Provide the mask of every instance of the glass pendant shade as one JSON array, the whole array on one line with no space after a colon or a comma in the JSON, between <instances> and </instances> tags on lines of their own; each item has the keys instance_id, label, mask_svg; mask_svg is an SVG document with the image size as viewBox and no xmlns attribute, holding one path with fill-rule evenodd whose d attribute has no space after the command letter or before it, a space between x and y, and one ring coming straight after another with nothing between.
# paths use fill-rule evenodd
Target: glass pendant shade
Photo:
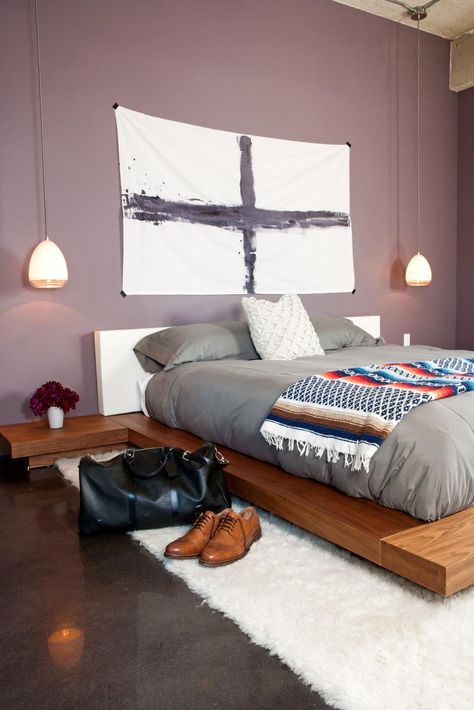
<instances>
[{"instance_id":1,"label":"glass pendant shade","mask_svg":"<svg viewBox=\"0 0 474 710\"><path fill-rule=\"evenodd\" d=\"M427 259L423 255L419 253L415 254L407 265L405 277L407 285L412 286L426 286L430 284L432 279L432 273L430 265Z\"/></svg>"},{"instance_id":2,"label":"glass pendant shade","mask_svg":"<svg viewBox=\"0 0 474 710\"><path fill-rule=\"evenodd\" d=\"M30 259L28 276L31 285L37 288L60 288L64 286L68 280L68 273L66 261L59 247L52 241L48 239L44 239L35 248Z\"/></svg>"}]
</instances>

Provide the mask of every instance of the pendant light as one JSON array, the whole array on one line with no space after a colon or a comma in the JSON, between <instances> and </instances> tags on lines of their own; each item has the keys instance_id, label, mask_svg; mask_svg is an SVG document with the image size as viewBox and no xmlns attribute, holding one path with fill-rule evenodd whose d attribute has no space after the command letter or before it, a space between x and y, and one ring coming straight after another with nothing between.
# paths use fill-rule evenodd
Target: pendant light
<instances>
[{"instance_id":1,"label":"pendant light","mask_svg":"<svg viewBox=\"0 0 474 710\"><path fill-rule=\"evenodd\" d=\"M420 164L420 30L419 26L420 20L425 19L427 15L425 7L418 7L413 9L411 19L417 21L417 254L414 255L408 264L406 270L405 279L408 286L426 286L430 284L432 279L432 274L430 265L427 259L420 253Z\"/></svg>"},{"instance_id":2,"label":"pendant light","mask_svg":"<svg viewBox=\"0 0 474 710\"><path fill-rule=\"evenodd\" d=\"M36 39L37 68L40 124L42 183L44 230L44 238L35 248L30 259L28 277L31 285L37 288L59 288L64 286L68 280L68 273L66 261L59 247L48 238L47 225L44 147L43 122L42 91L40 57L38 11L37 0L35 0L35 17Z\"/></svg>"}]
</instances>

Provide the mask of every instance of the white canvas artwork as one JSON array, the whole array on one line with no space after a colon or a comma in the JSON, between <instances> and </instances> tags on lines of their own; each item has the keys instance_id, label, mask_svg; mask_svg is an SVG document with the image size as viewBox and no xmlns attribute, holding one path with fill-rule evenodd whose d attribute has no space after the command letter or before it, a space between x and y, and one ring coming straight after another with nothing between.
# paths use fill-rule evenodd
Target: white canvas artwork
<instances>
[{"instance_id":1,"label":"white canvas artwork","mask_svg":"<svg viewBox=\"0 0 474 710\"><path fill-rule=\"evenodd\" d=\"M354 286L349 174L350 152L348 145L326 145L276 139L210 129L153 117L118 106L115 111L117 124L123 216L123 290L125 294L235 294L328 293L353 291Z\"/></svg>"}]
</instances>

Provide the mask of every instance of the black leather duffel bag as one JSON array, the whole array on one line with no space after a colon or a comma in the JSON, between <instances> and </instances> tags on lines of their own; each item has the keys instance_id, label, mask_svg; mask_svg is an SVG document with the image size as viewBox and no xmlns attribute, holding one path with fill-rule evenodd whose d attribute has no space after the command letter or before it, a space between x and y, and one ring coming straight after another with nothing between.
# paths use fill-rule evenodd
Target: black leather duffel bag
<instances>
[{"instance_id":1,"label":"black leather duffel bag","mask_svg":"<svg viewBox=\"0 0 474 710\"><path fill-rule=\"evenodd\" d=\"M82 457L79 467L80 489L79 533L90 534L127 531L192 523L199 512L207 510L218 512L232 505L222 470L228 462L221 455L213 444L207 443L192 452L169 447L129 450L107 461L99 462L90 456Z\"/></svg>"}]
</instances>

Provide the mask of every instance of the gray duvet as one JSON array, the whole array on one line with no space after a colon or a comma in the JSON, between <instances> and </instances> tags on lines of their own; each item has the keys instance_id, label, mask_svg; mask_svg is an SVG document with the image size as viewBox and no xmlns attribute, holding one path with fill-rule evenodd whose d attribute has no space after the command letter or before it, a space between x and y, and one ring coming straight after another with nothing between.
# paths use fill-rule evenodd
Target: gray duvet
<instances>
[{"instance_id":1,"label":"gray duvet","mask_svg":"<svg viewBox=\"0 0 474 710\"><path fill-rule=\"evenodd\" d=\"M290 361L261 361L225 360L185 364L169 371L156 374L149 382L146 393L147 408L152 417L170 426L187 430L202 438L279 466L290 473L332 485L351 496L368 498L388 507L402 510L419 519L431 521L474 505L474 391L419 406L406 415L372 458L369 471L353 471L343 465L343 457L336 463L328 463L326 457L318 458L311 454L301 457L297 451L278 451L264 440L259 431L262 423L278 396L293 382L311 374L354 366L440 358L454 353L425 346L404 347L392 345L381 345L376 347L356 347L327 352L324 357L302 358ZM473 352L455 351L459 357L473 357Z\"/></svg>"}]
</instances>

